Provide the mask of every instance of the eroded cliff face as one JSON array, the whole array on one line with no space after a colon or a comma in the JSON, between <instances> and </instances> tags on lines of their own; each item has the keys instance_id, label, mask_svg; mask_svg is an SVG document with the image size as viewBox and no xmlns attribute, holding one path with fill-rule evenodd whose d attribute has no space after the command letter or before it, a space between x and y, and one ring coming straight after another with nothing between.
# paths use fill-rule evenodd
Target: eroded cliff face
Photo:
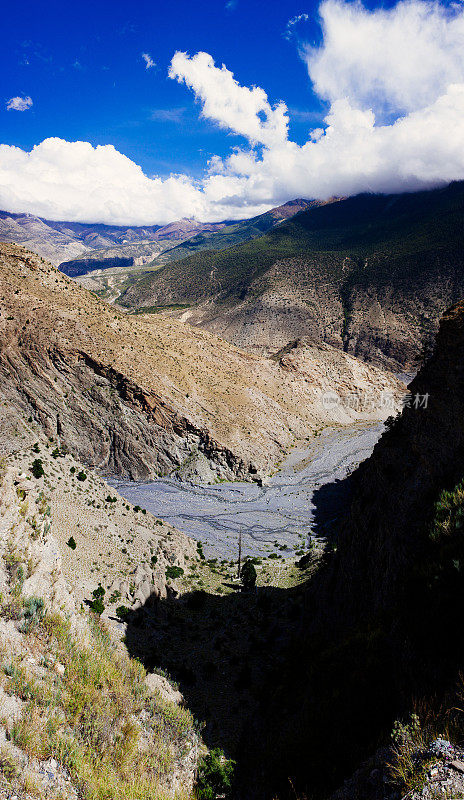
<instances>
[{"instance_id":1,"label":"eroded cliff face","mask_svg":"<svg viewBox=\"0 0 464 800\"><path fill-rule=\"evenodd\" d=\"M129 288L124 298L127 305L166 306L178 304L190 307L166 309L165 314L201 327L225 338L236 346L257 354L271 354L283 347L294 338L307 337L326 342L366 361L397 371L415 370L420 363L424 352L432 347L441 314L464 294L464 280L460 257L437 252L423 256L419 273L414 258L409 265L406 258L395 275L397 265L381 254L378 258L357 261L340 254L309 254L303 258L276 261L263 275L251 276L245 285L240 284L235 296L224 298L219 277L217 287L211 286L209 299L190 297L188 279L176 284L176 277L167 269L154 278ZM376 275L370 278L371 262L375 263Z\"/></svg>"},{"instance_id":2,"label":"eroded cliff face","mask_svg":"<svg viewBox=\"0 0 464 800\"><path fill-rule=\"evenodd\" d=\"M338 598L343 596L354 605L350 611L358 620L395 603L411 582L413 569L423 559L429 544L429 526L434 504L443 488L451 488L461 479L464 468L464 300L451 308L442 317L434 354L409 386L410 404L384 434L370 457L359 469L349 518L340 535L337 552L335 585ZM416 397L420 403L416 409Z\"/></svg>"},{"instance_id":3,"label":"eroded cliff face","mask_svg":"<svg viewBox=\"0 0 464 800\"><path fill-rule=\"evenodd\" d=\"M275 677L275 697L264 701L261 712L271 745L263 758L276 771L282 797L292 796L285 788L290 774L297 794L324 798L381 745L389 746L395 718L407 720L416 703L432 715L437 706L449 710L464 661L464 649L460 633L464 611L463 571L464 467L464 300L447 311L442 318L434 352L409 387L410 399L399 417L391 422L370 456L348 480L352 498L343 520L332 525L325 562L307 585L305 611L286 659L286 679ZM442 514L438 537L435 532L439 504L454 511ZM327 502L326 487L321 487L320 496L314 495L315 506ZM272 762L274 752L280 752L283 766ZM373 794L352 795L377 798L375 781Z\"/></svg>"},{"instance_id":4,"label":"eroded cliff face","mask_svg":"<svg viewBox=\"0 0 464 800\"><path fill-rule=\"evenodd\" d=\"M228 478L254 479L267 473L296 439L305 439L323 424L382 419L389 412L381 405L381 394L400 390L397 380L327 345L321 347L305 341L299 343L290 359L284 356L271 360L247 354L213 335L176 321L150 316L130 317L103 303L41 259L14 245L0 245L0 359L1 391L5 402L21 416L35 420L49 437L56 437L78 458L103 473L119 473L135 479L170 473L191 461L207 459L210 471L205 479ZM345 394L349 386L350 391L373 392L374 406L363 413L346 407L326 408L322 399L327 390ZM10 414L5 405L0 407L5 419Z\"/></svg>"}]
</instances>

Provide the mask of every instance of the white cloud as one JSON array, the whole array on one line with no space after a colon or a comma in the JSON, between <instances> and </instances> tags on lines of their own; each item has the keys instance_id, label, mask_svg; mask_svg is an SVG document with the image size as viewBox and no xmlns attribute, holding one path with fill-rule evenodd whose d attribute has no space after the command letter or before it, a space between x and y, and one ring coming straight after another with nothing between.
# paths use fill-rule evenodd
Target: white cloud
<instances>
[{"instance_id":1,"label":"white cloud","mask_svg":"<svg viewBox=\"0 0 464 800\"><path fill-rule=\"evenodd\" d=\"M7 101L6 106L7 110L24 111L28 110L33 104L33 102L30 96L22 97L17 96L11 98Z\"/></svg>"},{"instance_id":2,"label":"white cloud","mask_svg":"<svg viewBox=\"0 0 464 800\"><path fill-rule=\"evenodd\" d=\"M58 138L48 138L28 153L17 147L0 145L0 207L17 212L23 211L54 219L116 223L147 224L156 222L167 222L182 216L193 215L204 218L207 210L205 201L190 179L184 176L163 179L146 177L141 168L110 145L93 147L87 142L67 142Z\"/></svg>"},{"instance_id":3,"label":"white cloud","mask_svg":"<svg viewBox=\"0 0 464 800\"><path fill-rule=\"evenodd\" d=\"M403 0L389 10L367 11L359 4L325 0L320 8L324 37L318 49L305 48L309 73L317 93L329 103L324 126L313 129L302 147L288 138L288 111L283 101L273 105L263 88L242 86L225 66L217 67L209 54L174 54L168 75L191 89L201 104L202 115L228 131L245 137L249 144L234 149L227 158L212 157L203 180L195 181L182 174L163 179L146 177L139 166L109 145L93 148L89 143L47 139L28 153L12 146L0 145L0 207L13 211L25 211L56 219L138 224L161 223L187 215L212 220L249 217L296 196L325 198L365 191L405 191L434 186L455 179L464 179L464 61L458 54L464 52L464 6L447 9L419 0Z\"/></svg>"},{"instance_id":4,"label":"white cloud","mask_svg":"<svg viewBox=\"0 0 464 800\"><path fill-rule=\"evenodd\" d=\"M146 68L147 70L151 68L156 66L156 64L150 55L150 54L146 53L142 53L141 57L145 62Z\"/></svg>"},{"instance_id":5,"label":"white cloud","mask_svg":"<svg viewBox=\"0 0 464 800\"><path fill-rule=\"evenodd\" d=\"M177 107L173 108L159 108L151 110L150 118L155 121L172 122L180 124L183 118L185 111L185 107Z\"/></svg>"},{"instance_id":6,"label":"white cloud","mask_svg":"<svg viewBox=\"0 0 464 800\"><path fill-rule=\"evenodd\" d=\"M424 0L406 0L389 9L367 10L359 2L347 3L340 0L324 0L319 9L323 34L323 46L316 48L306 47L306 57L309 73L317 93L331 102L344 97L354 104L364 108L372 108L377 114L386 111L404 113L424 107L446 92L449 84L461 82L464 77L464 6L444 6Z\"/></svg>"},{"instance_id":7,"label":"white cloud","mask_svg":"<svg viewBox=\"0 0 464 800\"><path fill-rule=\"evenodd\" d=\"M291 39L295 32L296 26L309 20L309 15L306 13L302 13L295 16L288 20L287 24L285 29L284 36L287 40Z\"/></svg>"},{"instance_id":8,"label":"white cloud","mask_svg":"<svg viewBox=\"0 0 464 800\"><path fill-rule=\"evenodd\" d=\"M286 105L281 102L272 108L263 89L256 87L248 88L240 85L235 79L233 74L224 65L220 68L216 67L212 56L202 51L191 58L184 52L176 52L170 65L169 76L185 84L194 91L195 95L202 103L202 115L215 121L222 127L244 136L254 144L260 143L266 146L272 146L287 139L288 118Z\"/></svg>"}]
</instances>

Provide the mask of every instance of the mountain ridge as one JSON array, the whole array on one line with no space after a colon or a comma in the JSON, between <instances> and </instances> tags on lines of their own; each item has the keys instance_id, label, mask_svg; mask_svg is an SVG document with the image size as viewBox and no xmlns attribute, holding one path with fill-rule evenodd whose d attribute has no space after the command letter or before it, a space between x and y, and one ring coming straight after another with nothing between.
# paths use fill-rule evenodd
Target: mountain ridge
<instances>
[{"instance_id":1,"label":"mountain ridge","mask_svg":"<svg viewBox=\"0 0 464 800\"><path fill-rule=\"evenodd\" d=\"M25 246L49 260L57 266L64 260L112 246L143 242L158 243L173 241L182 241L200 230L213 231L220 229L224 223L202 223L189 219L183 219L163 225L144 226L120 225L113 226L102 223L84 223L64 221L53 221L30 214L20 214L0 210L0 240Z\"/></svg>"},{"instance_id":2,"label":"mountain ridge","mask_svg":"<svg viewBox=\"0 0 464 800\"><path fill-rule=\"evenodd\" d=\"M129 286L119 301L128 309L154 308L211 331L254 353L273 353L302 335L328 342L366 360L396 370L418 368L423 349L432 345L440 314L464 294L464 260L462 250L464 223L464 182L457 182L442 189L398 195L362 195L303 211L257 239L217 253L207 251L169 265Z\"/></svg>"},{"instance_id":3,"label":"mountain ridge","mask_svg":"<svg viewBox=\"0 0 464 800\"><path fill-rule=\"evenodd\" d=\"M135 318L120 312L93 296L46 262L22 248L12 245L0 245L0 272L2 299L0 322L0 364L5 398L24 414L33 416L51 437L58 433L83 462L98 469L135 478L171 473L193 456L207 458L209 480L220 478L259 479L269 472L295 439L309 437L324 421L344 424L356 419L383 419L387 412L381 407L380 394L384 391L398 392L402 387L397 381L328 346L303 341L277 363L248 354L213 335L177 321L155 318L151 315ZM379 401L374 409L361 413L345 407L324 408L323 396L329 390L344 392L351 382L359 391L373 389ZM40 318L40 326L34 325L34 317Z\"/></svg>"}]
</instances>

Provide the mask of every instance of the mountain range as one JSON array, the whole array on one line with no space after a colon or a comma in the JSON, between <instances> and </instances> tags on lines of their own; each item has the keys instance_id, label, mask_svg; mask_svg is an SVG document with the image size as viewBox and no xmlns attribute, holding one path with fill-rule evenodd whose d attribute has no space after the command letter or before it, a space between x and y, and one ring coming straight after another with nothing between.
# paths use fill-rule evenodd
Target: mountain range
<instances>
[{"instance_id":1,"label":"mountain range","mask_svg":"<svg viewBox=\"0 0 464 800\"><path fill-rule=\"evenodd\" d=\"M129 310L148 309L165 312L215 333L250 352L271 354L303 336L329 343L366 360L397 370L415 370L425 350L432 346L441 313L464 294L464 258L462 246L464 223L464 182L456 182L444 188L399 195L361 195L306 209L257 238L219 252L207 250L163 267L133 282L117 301Z\"/></svg>"},{"instance_id":2,"label":"mountain range","mask_svg":"<svg viewBox=\"0 0 464 800\"><path fill-rule=\"evenodd\" d=\"M54 221L48 220L29 214L17 214L0 210L0 241L21 244L57 266L63 261L107 248L147 243L153 247L149 252L150 257L163 249L167 242L179 242L201 231L218 231L225 223L202 223L189 219L184 219L164 225L140 226L112 226L98 223L94 224Z\"/></svg>"}]
</instances>

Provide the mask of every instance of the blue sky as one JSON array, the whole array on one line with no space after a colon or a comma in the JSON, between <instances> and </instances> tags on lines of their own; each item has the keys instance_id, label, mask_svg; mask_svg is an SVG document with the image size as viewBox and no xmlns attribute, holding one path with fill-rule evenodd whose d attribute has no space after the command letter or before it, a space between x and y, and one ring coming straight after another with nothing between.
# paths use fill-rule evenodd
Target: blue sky
<instances>
[{"instance_id":1,"label":"blue sky","mask_svg":"<svg viewBox=\"0 0 464 800\"><path fill-rule=\"evenodd\" d=\"M34 105L26 115L4 110L1 114L2 142L28 149L50 136L101 144L110 143L141 165L146 172L165 175L175 171L199 175L211 154L225 155L232 144L240 143L240 137L226 135L212 122L199 118L199 108L190 92L167 77L168 66L175 51L207 51L220 64L225 63L242 84L263 86L272 103L284 98L289 108L292 139L303 144L321 109L321 103L312 93L306 66L298 56L298 40L295 34L287 41L285 34L288 20L303 13L309 14L309 22L300 23L295 31L313 40L320 36L316 3L298 2L257 2L253 0L238 0L227 7L222 0L159 2L82 2L68 7L62 2L27 2L5 4L2 16L3 29L9 31L9 44L0 50L0 74L2 105L12 96L31 96ZM147 69L141 53L148 53L157 65Z\"/></svg>"},{"instance_id":2,"label":"blue sky","mask_svg":"<svg viewBox=\"0 0 464 800\"><path fill-rule=\"evenodd\" d=\"M114 223L155 224L186 216L212 220L249 217L294 197L325 198L361 192L413 191L464 178L464 2L401 0L383 2L344 0L294 0L267 2L252 0L208 0L204 2L83 2L72 4L22 1L3 7L4 46L0 49L0 208L58 219Z\"/></svg>"}]
</instances>

